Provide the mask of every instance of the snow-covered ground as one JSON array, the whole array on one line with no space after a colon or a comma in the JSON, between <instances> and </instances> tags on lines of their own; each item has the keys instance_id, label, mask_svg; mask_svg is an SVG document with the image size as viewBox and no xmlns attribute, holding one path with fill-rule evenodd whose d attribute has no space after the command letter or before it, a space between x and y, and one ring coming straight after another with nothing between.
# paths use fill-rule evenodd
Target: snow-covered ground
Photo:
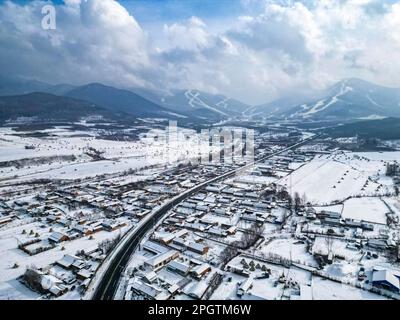
<instances>
[{"instance_id":1,"label":"snow-covered ground","mask_svg":"<svg viewBox=\"0 0 400 320\"><path fill-rule=\"evenodd\" d=\"M383 197L382 199L390 208L400 219L400 199L397 195L397 197Z\"/></svg>"},{"instance_id":2,"label":"snow-covered ground","mask_svg":"<svg viewBox=\"0 0 400 320\"><path fill-rule=\"evenodd\" d=\"M285 268L272 264L258 263L263 264L270 270L270 277L261 279L256 277L260 273L258 270L251 272L250 277L253 278L251 287L247 293L253 296L268 300L295 299L332 300L356 300L361 299L374 300L385 299L384 297L367 291L358 289L350 285L339 283L319 276L315 276L309 271L295 267ZM211 298L220 300L233 299L240 299L237 295L238 284L242 283L249 278L237 274L228 272L220 286L216 289ZM333 264L325 271L328 276L336 277L337 279L352 280L357 273L358 267L348 264ZM240 266L241 257L237 257L228 264L234 266ZM279 277L284 277L284 283L291 284L292 288L285 288L283 284L277 281ZM310 295L299 295L303 287L308 288ZM300 288L299 293L295 288ZM247 258L247 262L251 261Z\"/></svg>"},{"instance_id":3,"label":"snow-covered ground","mask_svg":"<svg viewBox=\"0 0 400 320\"><path fill-rule=\"evenodd\" d=\"M106 140L96 137L96 131L71 131L65 127L58 127L40 131L52 135L41 137L18 136L19 133L7 127L0 129L0 161L13 161L31 158L31 162L17 168L13 163L2 168L0 179L4 181L17 178L21 180L36 179L78 179L103 174L109 174L128 170L142 169L146 167L184 161L198 156L199 152L207 152L216 149L199 141L193 130L179 128L179 136L169 140L167 144L164 140L154 139L157 134L162 135L166 132L162 130L153 130L141 135L139 141L126 141ZM87 154L90 148L97 150L104 160L95 161ZM74 159L63 159L62 156L74 156ZM40 162L37 158L48 158L48 161ZM25 147L35 147L33 149Z\"/></svg>"},{"instance_id":4,"label":"snow-covered ground","mask_svg":"<svg viewBox=\"0 0 400 320\"><path fill-rule=\"evenodd\" d=\"M378 198L372 198L365 197L361 198L353 198L345 201L342 216L344 218L348 218L358 220L362 220L370 222L382 224L386 224L386 215L389 211L385 204Z\"/></svg>"},{"instance_id":5,"label":"snow-covered ground","mask_svg":"<svg viewBox=\"0 0 400 320\"><path fill-rule=\"evenodd\" d=\"M363 255L358 251L353 250L346 248L346 241L342 241L341 239L329 239L325 237L316 237L315 241L312 248L312 252L318 254L327 255L330 250L332 254L346 258L347 261L351 261L358 262Z\"/></svg>"},{"instance_id":6,"label":"snow-covered ground","mask_svg":"<svg viewBox=\"0 0 400 320\"><path fill-rule=\"evenodd\" d=\"M287 259L303 262L310 265L316 265L315 261L311 254L308 253L305 244L294 239L277 239L272 241L266 245L264 245L259 249L262 253L266 255L270 254L274 254L278 255Z\"/></svg>"},{"instance_id":7,"label":"snow-covered ground","mask_svg":"<svg viewBox=\"0 0 400 320\"><path fill-rule=\"evenodd\" d=\"M341 201L353 196L363 196L382 195L393 193L393 184L391 178L385 177L385 162L396 159L400 160L400 152L370 153L347 153L342 152L330 155L318 155L311 161L277 182L289 188L291 183L293 193L297 192L301 195L306 194L307 200L317 205L330 204L335 201Z\"/></svg>"},{"instance_id":8,"label":"snow-covered ground","mask_svg":"<svg viewBox=\"0 0 400 320\"><path fill-rule=\"evenodd\" d=\"M119 233L127 230L128 225L121 230L117 230L113 232L101 231L93 235L93 240L88 237L84 237L74 240L62 243L63 244L50 250L39 253L31 256L19 249L18 248L18 241L23 238L22 231L34 230L34 233L38 232L44 239L50 227L45 229L41 228L42 223L36 222L25 224L13 227L3 228L0 232L0 300L5 299L34 299L40 297L38 295L20 283L17 278L23 274L28 266L34 265L39 268L47 266L62 258L66 254L70 254L74 255L83 248L89 248L96 247L98 243L106 239L111 239L116 237ZM12 268L16 262L20 266L17 268ZM60 250L63 246L66 250Z\"/></svg>"},{"instance_id":9,"label":"snow-covered ground","mask_svg":"<svg viewBox=\"0 0 400 320\"><path fill-rule=\"evenodd\" d=\"M385 298L379 295L366 291L358 289L349 285L338 283L333 281L318 277L313 277L312 284L312 296L314 300L385 300Z\"/></svg>"},{"instance_id":10,"label":"snow-covered ground","mask_svg":"<svg viewBox=\"0 0 400 320\"><path fill-rule=\"evenodd\" d=\"M172 209L176 223L172 218L164 226L160 220L142 242L152 235L157 239L179 229L190 219L194 222L188 234L183 237L186 243L199 243L207 247L207 253L203 254L172 243L167 244L180 250L176 261L192 266L208 262L213 270L200 281L189 274L190 284L183 287L176 299L189 298L190 292L205 286L212 273L220 268L225 277L210 299L237 299L237 288L246 278L226 269L222 263L222 253L228 244L239 243L252 223L244 221L243 212L253 210L258 221L265 221L263 235L254 247L236 252L239 256L228 262L228 266L248 271L253 282L249 294L263 299L296 299L305 298L299 293L305 288L310 288L312 299L379 299L377 295L323 278L335 277L347 281L358 281L357 276L364 257L363 252L350 244L356 241L352 227L324 225L323 219L308 216L312 206L318 214L322 210L340 212L343 217L375 223L373 231L364 231L362 235L373 238L389 228L386 224L387 214L391 210L400 216L400 200L395 197L393 179L384 175L387 161L400 160L400 152L357 153L338 151L328 154L324 144L302 148L303 151L324 151L311 160L310 155L294 152L272 158L263 165L270 165L276 177L264 176L257 166L238 175L215 184L214 188L220 187L234 190L234 195L216 190L205 192L203 200L190 199L197 209L188 208L178 214L178 208ZM49 250L30 256L17 248L20 242L39 237L45 241L53 231L65 231L62 226L19 213L20 205L12 203L18 199L32 205L34 196L24 182L34 179L76 179L73 183L60 184L71 191L72 199L89 196L89 203L98 191L108 200L104 203L122 202L118 212L127 223L122 232L139 223L135 213L138 208L154 209L164 199L167 187L153 184L160 184L170 162L184 162L210 149L209 145L198 145L197 139L191 139L192 130L183 129L184 140L170 140L167 149L161 138L154 140L154 135L162 136L165 132L157 129L152 131L152 137L141 133L136 141L103 140L96 130L72 131L67 126L40 131L49 135L38 138L17 136L11 128L0 128L1 191L15 191L7 201L17 213L15 220L0 228L0 299L34 299L40 297L17 281L28 266L47 267L67 254L74 254L83 248L97 247L99 242L116 237L121 231L95 233L92 240L87 236L60 244ZM291 193L298 192L308 203L299 214L289 214L289 206L284 199L270 200L262 193L268 184L273 193L273 183L286 187ZM151 270L144 264L152 255L139 246L124 272L116 298L126 298L124 291L135 267L138 273ZM80 215L100 215L105 207L69 207L69 202L45 200L73 219ZM183 191L177 181L201 180L208 169L200 166L192 171L169 173L165 175L167 181L176 185L176 193ZM159 281L172 285L179 283L186 277L175 273L167 268L163 268L156 273ZM334 264L323 265L316 260L333 252ZM111 174L103 179L79 182L78 179L102 175ZM154 181L145 181L136 191L136 185L125 185L154 176ZM387 257L380 253L373 263L388 263ZM70 291L62 299L79 299L78 293ZM98 280L105 268L104 262L94 278ZM160 191L164 198L153 198L153 191ZM119 190L129 197L116 200ZM326 235L329 227L337 236L332 238ZM208 231L203 231L195 224L207 225ZM200 213L200 206L208 206L207 212ZM245 267L252 260L258 267ZM392 230L390 241L398 239L392 235L397 230ZM375 266L367 260L366 264L370 269ZM257 206L261 198L266 206ZM215 174L220 169L216 167L210 170ZM20 186L12 186L16 182L23 182ZM42 187L35 187L38 195ZM21 186L28 189L19 192ZM232 232L231 226L239 228ZM48 158L44 162L37 159ZM13 161L10 165L4 161ZM36 243L29 248L40 245Z\"/></svg>"}]
</instances>

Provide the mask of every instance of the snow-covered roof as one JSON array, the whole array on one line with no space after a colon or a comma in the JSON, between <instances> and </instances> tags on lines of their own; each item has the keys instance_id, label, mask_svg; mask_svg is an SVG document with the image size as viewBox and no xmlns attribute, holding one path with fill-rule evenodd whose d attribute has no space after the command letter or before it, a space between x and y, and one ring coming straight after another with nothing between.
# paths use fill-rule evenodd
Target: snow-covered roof
<instances>
[{"instance_id":1,"label":"snow-covered roof","mask_svg":"<svg viewBox=\"0 0 400 320\"><path fill-rule=\"evenodd\" d=\"M194 282L192 286L188 289L187 293L188 295L197 299L200 299L203 295L204 293L207 289L209 285L206 281L200 281L198 282Z\"/></svg>"},{"instance_id":2,"label":"snow-covered roof","mask_svg":"<svg viewBox=\"0 0 400 320\"><path fill-rule=\"evenodd\" d=\"M187 245L187 248L198 252L203 252L207 246L197 243L193 242L192 242Z\"/></svg>"},{"instance_id":3,"label":"snow-covered roof","mask_svg":"<svg viewBox=\"0 0 400 320\"><path fill-rule=\"evenodd\" d=\"M243 293L247 292L251 287L253 283L253 281L254 281L252 277L247 278L245 281L244 280L238 289L238 291L241 291Z\"/></svg>"},{"instance_id":4,"label":"snow-covered roof","mask_svg":"<svg viewBox=\"0 0 400 320\"><path fill-rule=\"evenodd\" d=\"M154 298L161 292L152 286L148 285L148 284L137 281L134 281L131 285L131 289L137 292L142 293L150 297Z\"/></svg>"},{"instance_id":5,"label":"snow-covered roof","mask_svg":"<svg viewBox=\"0 0 400 320\"><path fill-rule=\"evenodd\" d=\"M157 280L157 274L153 271L151 271L147 273L144 276L144 278L149 282L153 282L156 278Z\"/></svg>"},{"instance_id":6,"label":"snow-covered roof","mask_svg":"<svg viewBox=\"0 0 400 320\"><path fill-rule=\"evenodd\" d=\"M176 292L180 288L179 285L176 284L172 285L169 289L168 287L168 292L172 294Z\"/></svg>"},{"instance_id":7,"label":"snow-covered roof","mask_svg":"<svg viewBox=\"0 0 400 320\"><path fill-rule=\"evenodd\" d=\"M59 232L54 232L49 236L49 240L51 240L57 242L61 241L65 235L63 233Z\"/></svg>"},{"instance_id":8,"label":"snow-covered roof","mask_svg":"<svg viewBox=\"0 0 400 320\"><path fill-rule=\"evenodd\" d=\"M374 270L372 278L373 283L378 282L385 282L388 284L389 284L398 290L400 290L400 282L399 278L395 276L393 272L389 270Z\"/></svg>"},{"instance_id":9,"label":"snow-covered roof","mask_svg":"<svg viewBox=\"0 0 400 320\"><path fill-rule=\"evenodd\" d=\"M152 257L145 262L153 267L154 267L161 263L170 259L175 256L178 252L179 251L173 250L169 250L169 251L162 253Z\"/></svg>"},{"instance_id":10,"label":"snow-covered roof","mask_svg":"<svg viewBox=\"0 0 400 320\"><path fill-rule=\"evenodd\" d=\"M184 235L188 234L188 230L186 229L182 229L180 230L175 233L174 232L175 237L180 237Z\"/></svg>"},{"instance_id":11,"label":"snow-covered roof","mask_svg":"<svg viewBox=\"0 0 400 320\"><path fill-rule=\"evenodd\" d=\"M77 257L72 255L66 254L68 255L64 255L62 259L57 261L57 264L62 265L60 266L68 268L76 261L74 260L80 259Z\"/></svg>"},{"instance_id":12,"label":"snow-covered roof","mask_svg":"<svg viewBox=\"0 0 400 320\"><path fill-rule=\"evenodd\" d=\"M205 272L210 269L210 265L206 263L204 263L194 268L192 271L197 275L203 274Z\"/></svg>"},{"instance_id":13,"label":"snow-covered roof","mask_svg":"<svg viewBox=\"0 0 400 320\"><path fill-rule=\"evenodd\" d=\"M163 253L168 251L168 248L165 247L153 241L149 240L144 243L143 248L144 249L146 250L154 253L157 254Z\"/></svg>"},{"instance_id":14,"label":"snow-covered roof","mask_svg":"<svg viewBox=\"0 0 400 320\"><path fill-rule=\"evenodd\" d=\"M189 266L188 265L172 260L174 261L169 262L167 266L172 269L175 270L179 271L183 273L184 273L188 272L189 268Z\"/></svg>"},{"instance_id":15,"label":"snow-covered roof","mask_svg":"<svg viewBox=\"0 0 400 320\"><path fill-rule=\"evenodd\" d=\"M178 245L183 246L185 245L185 240L179 237L178 237L174 239L173 242L173 243Z\"/></svg>"},{"instance_id":16,"label":"snow-covered roof","mask_svg":"<svg viewBox=\"0 0 400 320\"><path fill-rule=\"evenodd\" d=\"M79 276L85 279L87 279L91 278L92 274L92 272L88 270L84 269L80 270L77 274Z\"/></svg>"}]
</instances>

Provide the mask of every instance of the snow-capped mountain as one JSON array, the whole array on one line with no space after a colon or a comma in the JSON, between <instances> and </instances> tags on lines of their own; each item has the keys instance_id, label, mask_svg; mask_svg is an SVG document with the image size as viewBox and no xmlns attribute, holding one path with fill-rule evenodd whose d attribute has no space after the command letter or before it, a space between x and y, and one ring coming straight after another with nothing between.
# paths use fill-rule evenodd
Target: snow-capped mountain
<instances>
[{"instance_id":1,"label":"snow-capped mountain","mask_svg":"<svg viewBox=\"0 0 400 320\"><path fill-rule=\"evenodd\" d=\"M134 91L146 98L174 112L182 114L187 114L201 118L228 118L238 116L240 116L249 106L237 100L220 94L212 94L196 90L175 90L169 93L164 93L152 91L144 91L139 89Z\"/></svg>"},{"instance_id":2,"label":"snow-capped mountain","mask_svg":"<svg viewBox=\"0 0 400 320\"><path fill-rule=\"evenodd\" d=\"M285 96L271 102L259 105L256 105L248 108L244 113L245 116L250 116L255 117L259 116L276 117L280 117L288 111L294 108L299 105L307 102L317 100L325 95L320 92L311 92L306 94L295 94Z\"/></svg>"},{"instance_id":3,"label":"snow-capped mountain","mask_svg":"<svg viewBox=\"0 0 400 320\"><path fill-rule=\"evenodd\" d=\"M353 78L343 80L321 93L319 98L306 103L302 102L292 108L280 110L276 115L285 118L322 119L332 119L379 118L392 116L396 117L400 116L400 89L396 88L390 88L377 85L358 79Z\"/></svg>"}]
</instances>

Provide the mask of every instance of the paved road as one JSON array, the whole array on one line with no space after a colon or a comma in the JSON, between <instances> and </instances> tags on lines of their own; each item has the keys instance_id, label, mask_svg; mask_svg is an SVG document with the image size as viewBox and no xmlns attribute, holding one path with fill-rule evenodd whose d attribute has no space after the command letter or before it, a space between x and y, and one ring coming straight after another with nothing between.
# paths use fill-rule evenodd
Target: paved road
<instances>
[{"instance_id":1,"label":"paved road","mask_svg":"<svg viewBox=\"0 0 400 320\"><path fill-rule=\"evenodd\" d=\"M211 179L175 197L155 211L149 216L142 220L138 226L137 226L127 234L124 237L113 251L111 258L106 269L99 280L95 285L94 293L90 298L94 300L112 300L118 288L119 281L122 273L129 261L130 257L144 236L154 225L158 221L171 209L179 203L183 201L209 184L233 176L239 172L247 169L255 164L266 160L276 155L298 147L320 136L315 135L291 146L264 157L254 162Z\"/></svg>"}]
</instances>

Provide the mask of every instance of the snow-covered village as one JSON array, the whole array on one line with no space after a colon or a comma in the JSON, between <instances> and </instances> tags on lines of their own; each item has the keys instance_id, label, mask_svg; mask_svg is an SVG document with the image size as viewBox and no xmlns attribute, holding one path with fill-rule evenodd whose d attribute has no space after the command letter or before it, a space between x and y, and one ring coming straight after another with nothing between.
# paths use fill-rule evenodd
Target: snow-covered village
<instances>
[{"instance_id":1,"label":"snow-covered village","mask_svg":"<svg viewBox=\"0 0 400 320\"><path fill-rule=\"evenodd\" d=\"M198 150L193 143L194 130L178 128L187 143L169 141L175 158L166 165L156 138L151 145L147 133L140 134L137 141L105 140L104 135L111 132L83 121L78 124L85 128L81 133L66 126L26 133L15 130L16 124L8 124L2 129L1 150L1 213L0 224L1 272L0 293L2 299L89 299L100 293L116 299L247 299L399 299L399 258L400 203L398 184L400 180L400 151L358 152L346 150L347 141L273 124L267 132L254 132L254 160L247 165L244 157L224 161L194 162ZM123 268L118 278L107 274L116 259ZM101 288L104 280L115 280L115 287ZM154 124L151 120L143 129L154 132ZM223 148L209 147L219 154L227 147L222 143ZM129 255L123 258L117 255L123 251ZM223 127L230 130L246 130L242 128ZM133 243L129 251L124 243Z\"/></svg>"}]
</instances>

